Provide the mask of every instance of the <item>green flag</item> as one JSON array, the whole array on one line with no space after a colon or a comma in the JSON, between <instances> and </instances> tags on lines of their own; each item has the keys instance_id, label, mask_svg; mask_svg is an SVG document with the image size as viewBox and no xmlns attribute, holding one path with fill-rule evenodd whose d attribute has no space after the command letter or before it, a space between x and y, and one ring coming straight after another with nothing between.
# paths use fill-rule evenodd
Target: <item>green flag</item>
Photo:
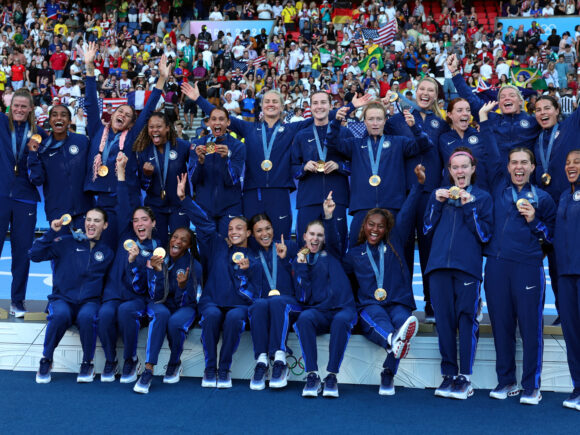
<instances>
[{"instance_id":1,"label":"green flag","mask_svg":"<svg viewBox=\"0 0 580 435\"><path fill-rule=\"evenodd\" d=\"M370 67L372 63L377 63L377 69L382 70L384 66L383 60L382 59L383 51L379 46L372 51L369 55L359 62L358 66L360 67L363 72L366 72Z\"/></svg>"},{"instance_id":2,"label":"green flag","mask_svg":"<svg viewBox=\"0 0 580 435\"><path fill-rule=\"evenodd\" d=\"M520 79L520 75L524 77L522 81L526 81L533 77L531 82L533 90L542 90L547 89L547 85L544 79L542 78L541 71L535 68L528 68L512 67L513 76L517 78L515 79Z\"/></svg>"}]
</instances>

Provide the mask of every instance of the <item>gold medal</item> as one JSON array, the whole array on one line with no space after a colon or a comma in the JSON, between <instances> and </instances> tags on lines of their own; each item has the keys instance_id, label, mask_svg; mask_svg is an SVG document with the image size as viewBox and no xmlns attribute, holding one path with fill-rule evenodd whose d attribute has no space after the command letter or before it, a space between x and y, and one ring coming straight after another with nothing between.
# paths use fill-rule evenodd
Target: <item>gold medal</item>
<instances>
[{"instance_id":1,"label":"gold medal","mask_svg":"<svg viewBox=\"0 0 580 435\"><path fill-rule=\"evenodd\" d=\"M319 172L324 172L325 168L325 161L321 160L320 159L317 163L317 169L315 169Z\"/></svg>"},{"instance_id":2,"label":"gold medal","mask_svg":"<svg viewBox=\"0 0 580 435\"><path fill-rule=\"evenodd\" d=\"M298 252L301 254L306 256L307 255L311 252L310 251L308 248L305 247L303 248Z\"/></svg>"},{"instance_id":3,"label":"gold medal","mask_svg":"<svg viewBox=\"0 0 580 435\"><path fill-rule=\"evenodd\" d=\"M375 289L374 296L377 301L383 301L387 298L387 294L386 290L382 288Z\"/></svg>"},{"instance_id":4,"label":"gold medal","mask_svg":"<svg viewBox=\"0 0 580 435\"><path fill-rule=\"evenodd\" d=\"M396 102L399 98L399 97L397 93L392 93L394 94L391 94L389 98L389 102L392 103Z\"/></svg>"},{"instance_id":5,"label":"gold medal","mask_svg":"<svg viewBox=\"0 0 580 435\"><path fill-rule=\"evenodd\" d=\"M232 261L236 264L240 263L245 257L244 253L242 252L235 252L232 256Z\"/></svg>"},{"instance_id":6,"label":"gold medal","mask_svg":"<svg viewBox=\"0 0 580 435\"><path fill-rule=\"evenodd\" d=\"M108 175L109 171L108 167L105 165L101 165L98 170L98 174L100 177L104 177Z\"/></svg>"},{"instance_id":7,"label":"gold medal","mask_svg":"<svg viewBox=\"0 0 580 435\"><path fill-rule=\"evenodd\" d=\"M165 258L166 254L166 253L165 249L161 247L157 247L153 252L153 254L151 255L158 257Z\"/></svg>"},{"instance_id":8,"label":"gold medal","mask_svg":"<svg viewBox=\"0 0 580 435\"><path fill-rule=\"evenodd\" d=\"M375 187L381 184L381 180L380 176L376 175L372 175L369 179L369 183L370 185Z\"/></svg>"},{"instance_id":9,"label":"gold medal","mask_svg":"<svg viewBox=\"0 0 580 435\"><path fill-rule=\"evenodd\" d=\"M166 196L166 194L165 190L162 190L160 196L161 199L164 200Z\"/></svg>"},{"instance_id":10,"label":"gold medal","mask_svg":"<svg viewBox=\"0 0 580 435\"><path fill-rule=\"evenodd\" d=\"M62 225L69 225L71 223L72 219L71 215L69 214L65 214L61 217L62 223Z\"/></svg>"},{"instance_id":11,"label":"gold medal","mask_svg":"<svg viewBox=\"0 0 580 435\"><path fill-rule=\"evenodd\" d=\"M460 188L456 186L452 186L449 190L449 195L451 199L455 200L459 199L461 189Z\"/></svg>"},{"instance_id":12,"label":"gold medal","mask_svg":"<svg viewBox=\"0 0 580 435\"><path fill-rule=\"evenodd\" d=\"M521 210L521 208L524 204L529 205L530 203L527 199L523 198L520 198L516 203L516 208L517 206L518 210Z\"/></svg>"},{"instance_id":13,"label":"gold medal","mask_svg":"<svg viewBox=\"0 0 580 435\"><path fill-rule=\"evenodd\" d=\"M267 159L261 162L261 168L262 170L267 172L271 170L273 166L273 162Z\"/></svg>"},{"instance_id":14,"label":"gold medal","mask_svg":"<svg viewBox=\"0 0 580 435\"><path fill-rule=\"evenodd\" d=\"M127 240L125 240L123 244L124 249L128 251L135 245L135 242L133 240L129 239Z\"/></svg>"},{"instance_id":15,"label":"gold medal","mask_svg":"<svg viewBox=\"0 0 580 435\"><path fill-rule=\"evenodd\" d=\"M268 296L276 296L280 295L280 291L276 289L272 289L268 294Z\"/></svg>"},{"instance_id":16,"label":"gold medal","mask_svg":"<svg viewBox=\"0 0 580 435\"><path fill-rule=\"evenodd\" d=\"M551 181L551 176L550 174L546 172L541 175L541 179L542 183L546 186L550 185Z\"/></svg>"},{"instance_id":17,"label":"gold medal","mask_svg":"<svg viewBox=\"0 0 580 435\"><path fill-rule=\"evenodd\" d=\"M36 141L39 145L42 141L42 136L38 134L33 134L30 139Z\"/></svg>"},{"instance_id":18,"label":"gold medal","mask_svg":"<svg viewBox=\"0 0 580 435\"><path fill-rule=\"evenodd\" d=\"M206 155L212 154L215 153L215 143L213 142L208 142L206 145Z\"/></svg>"}]
</instances>

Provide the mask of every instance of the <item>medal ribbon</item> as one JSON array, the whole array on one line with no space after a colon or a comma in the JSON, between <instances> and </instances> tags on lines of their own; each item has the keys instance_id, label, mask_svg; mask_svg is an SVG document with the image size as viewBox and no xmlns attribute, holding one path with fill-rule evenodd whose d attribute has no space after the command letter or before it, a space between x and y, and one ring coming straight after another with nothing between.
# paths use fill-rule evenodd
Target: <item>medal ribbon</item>
<instances>
[{"instance_id":1,"label":"medal ribbon","mask_svg":"<svg viewBox=\"0 0 580 435\"><path fill-rule=\"evenodd\" d=\"M317 254L314 254L314 257L312 261L310 261L310 255L312 254L308 254L306 257L307 261L309 265L315 265L318 259L319 255L319 253L315 253Z\"/></svg>"},{"instance_id":2,"label":"medal ribbon","mask_svg":"<svg viewBox=\"0 0 580 435\"><path fill-rule=\"evenodd\" d=\"M141 250L145 250L145 251L149 250L142 244L137 240L136 239L136 243L140 249ZM152 243L152 247L151 252L157 247L157 243L156 241L152 239L151 241Z\"/></svg>"},{"instance_id":3,"label":"medal ribbon","mask_svg":"<svg viewBox=\"0 0 580 435\"><path fill-rule=\"evenodd\" d=\"M533 197L530 203L534 204L538 204L538 197L536 188L534 185L530 185ZM519 196L515 188L513 186L511 187L512 191L512 196L514 204L516 204L519 198L517 197ZM523 193L523 190L519 193Z\"/></svg>"},{"instance_id":4,"label":"medal ribbon","mask_svg":"<svg viewBox=\"0 0 580 435\"><path fill-rule=\"evenodd\" d=\"M48 139L45 144L39 152L39 153L43 153L47 151L48 150L56 150L61 148L68 138L68 134L63 141L59 141L53 144L54 137L51 135Z\"/></svg>"},{"instance_id":5,"label":"medal ribbon","mask_svg":"<svg viewBox=\"0 0 580 435\"><path fill-rule=\"evenodd\" d=\"M326 135L327 137L330 131L330 124L328 124L324 141L324 143L322 146L318 135L317 129L315 125L313 125L314 137L316 142L319 159L319 160L326 161L327 150L326 143Z\"/></svg>"},{"instance_id":6,"label":"medal ribbon","mask_svg":"<svg viewBox=\"0 0 580 435\"><path fill-rule=\"evenodd\" d=\"M384 255L383 255L385 248L384 242L381 241L378 247L379 259L379 265L378 269L368 242L366 244L366 250L368 258L376 278L377 288L382 288L384 280Z\"/></svg>"},{"instance_id":7,"label":"medal ribbon","mask_svg":"<svg viewBox=\"0 0 580 435\"><path fill-rule=\"evenodd\" d=\"M539 145L540 157L544 171L547 173L549 165L551 153L558 129L559 125L555 124L552 131L549 139L548 148L546 154L544 151L544 141L543 143L544 135L544 131L541 132L539 136Z\"/></svg>"},{"instance_id":8,"label":"medal ribbon","mask_svg":"<svg viewBox=\"0 0 580 435\"><path fill-rule=\"evenodd\" d=\"M14 156L16 166L18 164L24 153L26 145L27 138L29 131L29 126L26 122L20 149L18 151L16 140L16 134L15 130L12 130L11 133L12 151Z\"/></svg>"},{"instance_id":9,"label":"medal ribbon","mask_svg":"<svg viewBox=\"0 0 580 435\"><path fill-rule=\"evenodd\" d=\"M277 276L277 254L276 249L271 249L272 253L272 273L270 273L266 260L262 251L259 252L261 262L271 291L276 288Z\"/></svg>"},{"instance_id":10,"label":"medal ribbon","mask_svg":"<svg viewBox=\"0 0 580 435\"><path fill-rule=\"evenodd\" d=\"M456 199L452 199L450 198L446 201L450 204L456 207L460 207L461 205L461 198ZM471 193L472 187L472 185L469 185L466 190L466 192Z\"/></svg>"},{"instance_id":11,"label":"medal ribbon","mask_svg":"<svg viewBox=\"0 0 580 435\"><path fill-rule=\"evenodd\" d=\"M373 154L372 145L370 137L367 140L367 146L371 165L372 175L376 176L378 173L380 158L381 153L383 144L385 138L383 134L379 142L376 158Z\"/></svg>"},{"instance_id":12,"label":"medal ribbon","mask_svg":"<svg viewBox=\"0 0 580 435\"><path fill-rule=\"evenodd\" d=\"M168 140L165 145L164 156L164 160L163 171L161 171L157 150L157 146L153 146L154 155L155 159L156 166L160 173L160 178L159 176L162 191L165 191L166 180L168 171L169 156L170 150L170 143Z\"/></svg>"},{"instance_id":13,"label":"medal ribbon","mask_svg":"<svg viewBox=\"0 0 580 435\"><path fill-rule=\"evenodd\" d=\"M265 124L263 121L262 126L262 139L263 149L265 160L270 160L270 156L273 146L276 135L277 135L279 122L276 122L273 128L273 133L270 139L269 143L267 143L267 134Z\"/></svg>"}]
</instances>

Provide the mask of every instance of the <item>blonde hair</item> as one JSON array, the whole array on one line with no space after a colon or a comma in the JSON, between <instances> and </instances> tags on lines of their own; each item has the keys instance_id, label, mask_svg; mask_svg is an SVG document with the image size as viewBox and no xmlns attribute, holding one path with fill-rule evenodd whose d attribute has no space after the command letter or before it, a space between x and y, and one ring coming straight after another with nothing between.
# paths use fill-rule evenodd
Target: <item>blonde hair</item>
<instances>
[{"instance_id":1,"label":"blonde hair","mask_svg":"<svg viewBox=\"0 0 580 435\"><path fill-rule=\"evenodd\" d=\"M274 94L279 98L282 108L284 107L284 98L281 92L275 89L270 89L272 90L268 90L264 95L264 97L268 94Z\"/></svg>"},{"instance_id":2,"label":"blonde hair","mask_svg":"<svg viewBox=\"0 0 580 435\"><path fill-rule=\"evenodd\" d=\"M368 110L374 109L378 109L382 111L384 115L385 119L386 118L387 112L384 106L381 102L377 100L372 102L365 106L363 110L362 115L363 120L366 119L366 114Z\"/></svg>"},{"instance_id":3,"label":"blonde hair","mask_svg":"<svg viewBox=\"0 0 580 435\"><path fill-rule=\"evenodd\" d=\"M436 98L431 104L429 108L437 117L442 119L443 117L439 107L438 102L439 84L434 78L426 76L427 77L424 77L418 82L417 87L418 88L422 82L427 82L431 83L435 86L436 94Z\"/></svg>"},{"instance_id":4,"label":"blonde hair","mask_svg":"<svg viewBox=\"0 0 580 435\"><path fill-rule=\"evenodd\" d=\"M33 98L31 94L27 89L22 88L17 90L13 92L12 102L16 97L26 98L30 106L30 110L27 121L29 125L30 130L33 134L37 132L34 107L34 102ZM11 131L14 131L14 125L12 108L13 104L11 104L9 110L8 116L9 120L9 127Z\"/></svg>"}]
</instances>

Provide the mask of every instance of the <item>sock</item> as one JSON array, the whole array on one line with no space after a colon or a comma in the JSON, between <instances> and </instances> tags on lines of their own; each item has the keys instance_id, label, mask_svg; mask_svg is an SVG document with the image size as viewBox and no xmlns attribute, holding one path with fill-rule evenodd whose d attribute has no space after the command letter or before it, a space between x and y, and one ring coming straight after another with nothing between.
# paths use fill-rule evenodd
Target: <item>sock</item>
<instances>
[{"instance_id":1,"label":"sock","mask_svg":"<svg viewBox=\"0 0 580 435\"><path fill-rule=\"evenodd\" d=\"M391 346L392 348L392 343L393 333L390 333L387 338L387 342L390 348Z\"/></svg>"},{"instance_id":2,"label":"sock","mask_svg":"<svg viewBox=\"0 0 580 435\"><path fill-rule=\"evenodd\" d=\"M257 361L257 363L263 363L267 365L268 365L268 361L267 354L265 353L261 353L258 358Z\"/></svg>"},{"instance_id":3,"label":"sock","mask_svg":"<svg viewBox=\"0 0 580 435\"><path fill-rule=\"evenodd\" d=\"M460 374L460 376L464 376L469 383L470 381L470 375L466 375Z\"/></svg>"},{"instance_id":4,"label":"sock","mask_svg":"<svg viewBox=\"0 0 580 435\"><path fill-rule=\"evenodd\" d=\"M275 352L275 361L281 361L285 363L286 363L286 352L281 350L279 350Z\"/></svg>"}]
</instances>

